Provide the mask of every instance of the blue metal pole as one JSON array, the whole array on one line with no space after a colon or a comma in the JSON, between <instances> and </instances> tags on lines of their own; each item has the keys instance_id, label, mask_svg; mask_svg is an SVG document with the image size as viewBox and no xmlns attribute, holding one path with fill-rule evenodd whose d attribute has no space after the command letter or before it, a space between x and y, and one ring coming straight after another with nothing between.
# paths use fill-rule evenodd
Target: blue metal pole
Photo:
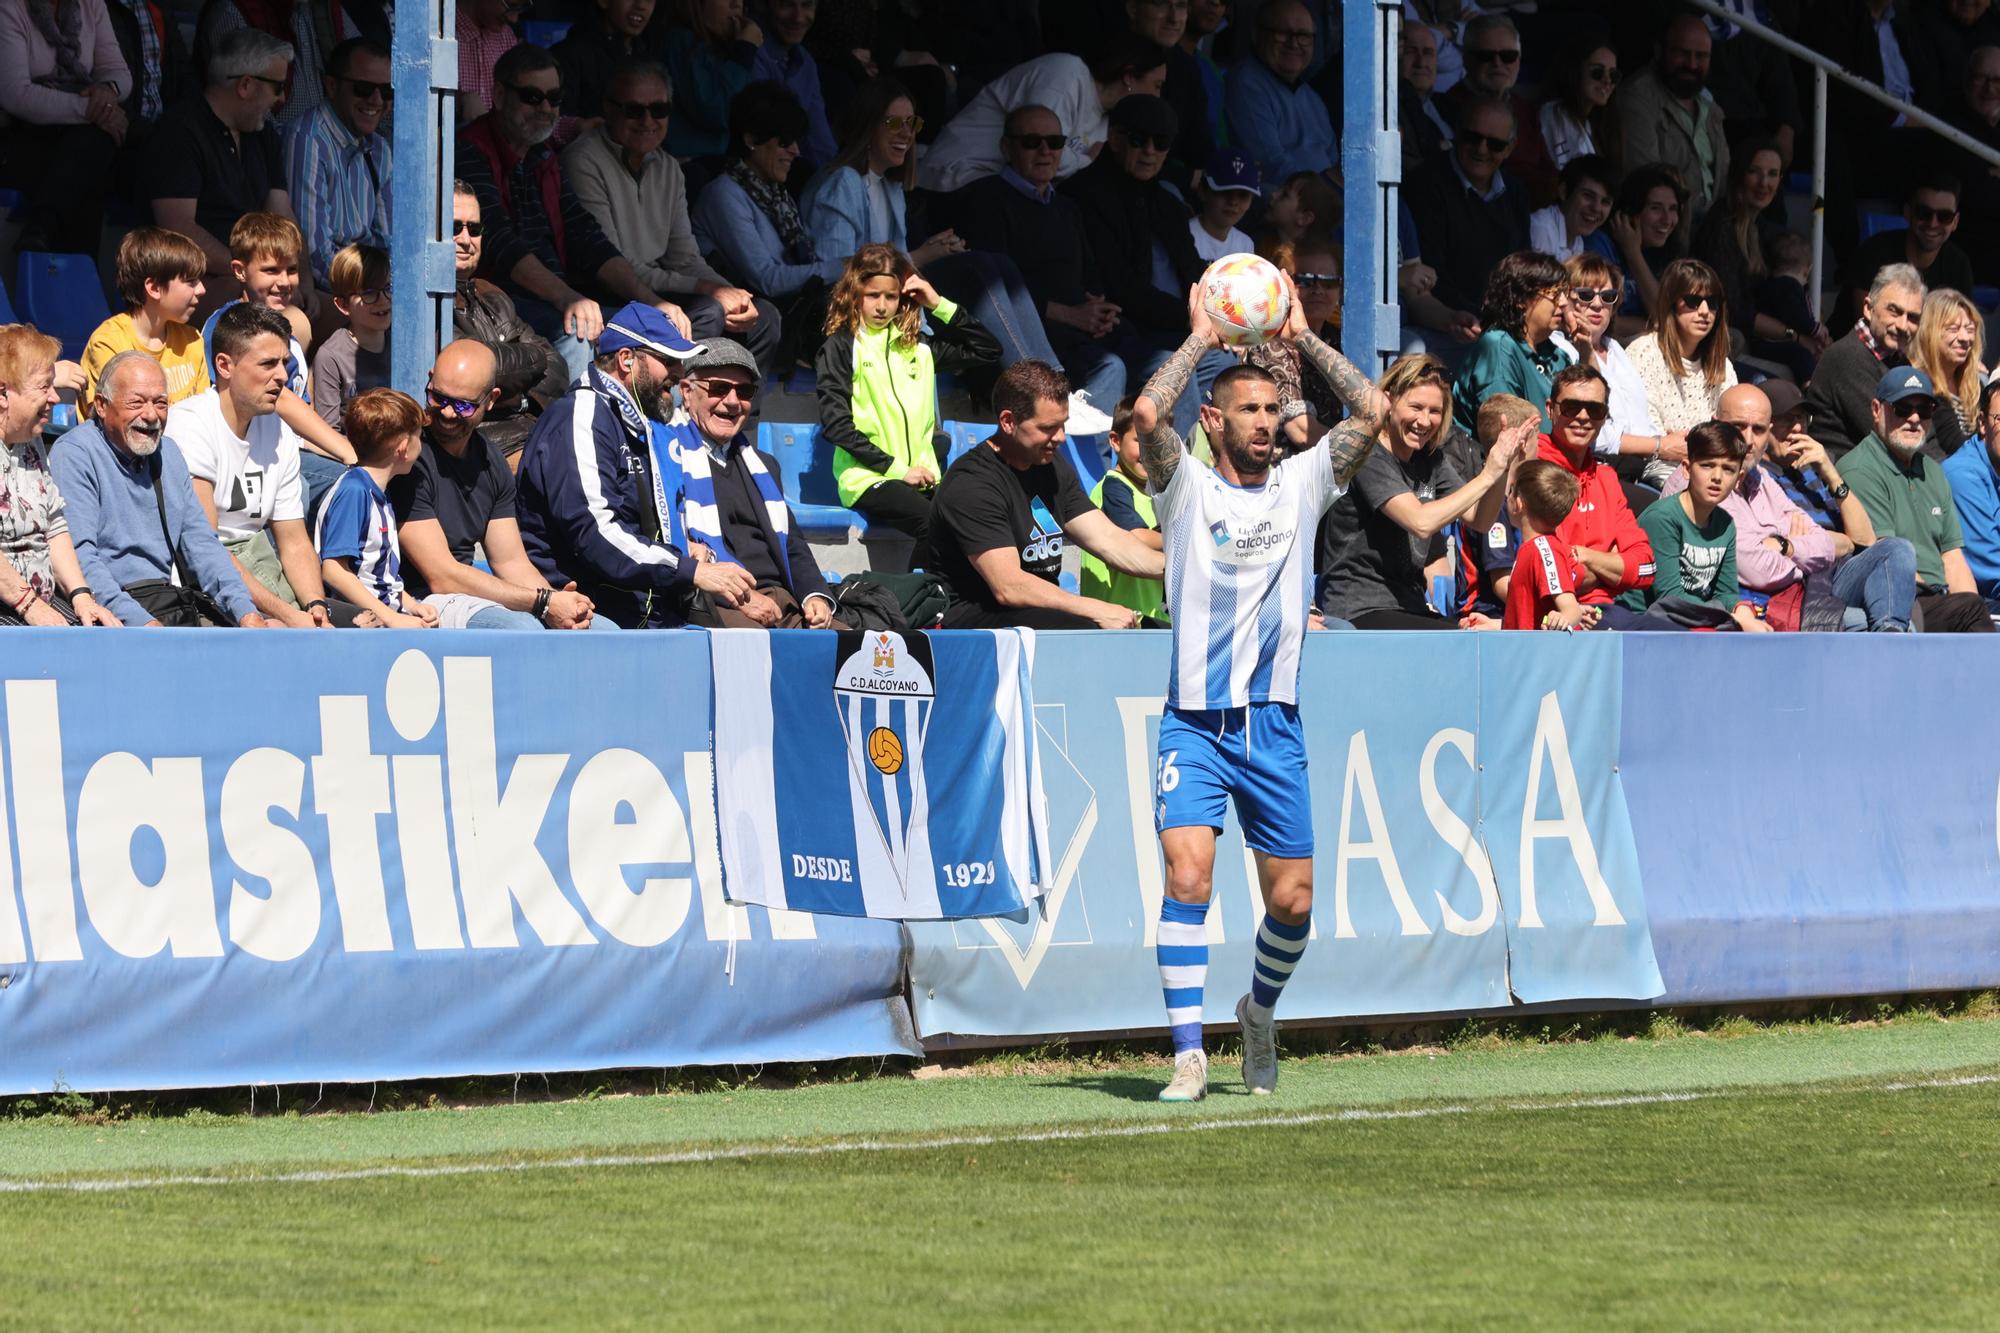
<instances>
[{"instance_id":1,"label":"blue metal pole","mask_svg":"<svg viewBox=\"0 0 2000 1333\"><path fill-rule=\"evenodd\" d=\"M395 7L391 70L396 99L393 139L391 264L393 293L391 368L394 387L419 396L441 343L450 339L454 270L451 225L458 60L455 37L455 0L399 0Z\"/></svg>"},{"instance_id":2,"label":"blue metal pole","mask_svg":"<svg viewBox=\"0 0 2000 1333\"><path fill-rule=\"evenodd\" d=\"M1342 351L1364 371L1377 376L1400 349L1400 316L1395 279L1399 260L1396 220L1401 154L1397 116L1395 64L1400 22L1399 0L1352 0L1343 7L1343 79L1345 114L1341 154L1345 198L1343 239L1344 285Z\"/></svg>"}]
</instances>

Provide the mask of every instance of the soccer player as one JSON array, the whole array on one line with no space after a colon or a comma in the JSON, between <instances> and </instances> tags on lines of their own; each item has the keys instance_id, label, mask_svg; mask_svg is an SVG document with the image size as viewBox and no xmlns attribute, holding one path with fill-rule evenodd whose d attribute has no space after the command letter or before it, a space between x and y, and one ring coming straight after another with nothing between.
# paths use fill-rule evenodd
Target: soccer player
<instances>
[{"instance_id":1,"label":"soccer player","mask_svg":"<svg viewBox=\"0 0 2000 1333\"><path fill-rule=\"evenodd\" d=\"M1376 445L1383 409L1381 396L1358 369L1308 329L1295 290L1288 322L1279 334L1320 371L1353 413L1313 448L1276 463L1281 405L1273 377L1255 366L1235 366L1219 374L1199 414L1216 456L1212 469L1193 457L1169 422L1201 356L1221 345L1195 288L1189 297L1190 337L1147 383L1133 413L1164 539L1166 603L1172 623L1173 653L1156 770L1155 813L1167 872L1156 946L1177 1061L1162 1101L1199 1101L1208 1089L1201 1011L1208 957L1205 929L1216 843L1226 802L1233 800L1246 843L1254 853L1266 914L1256 940L1251 989L1235 1007L1244 1040L1244 1080L1252 1093L1271 1093L1277 1078L1274 1007L1307 942L1312 894L1312 825L1303 736L1297 706L1300 656L1311 590L1314 535L1320 520Z\"/></svg>"}]
</instances>

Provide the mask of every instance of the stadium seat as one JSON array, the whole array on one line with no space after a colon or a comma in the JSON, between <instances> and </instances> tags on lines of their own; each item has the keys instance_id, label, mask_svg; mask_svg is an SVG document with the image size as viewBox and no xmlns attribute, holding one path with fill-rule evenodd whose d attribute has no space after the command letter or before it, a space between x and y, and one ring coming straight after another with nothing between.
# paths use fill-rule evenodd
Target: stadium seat
<instances>
[{"instance_id":1,"label":"stadium seat","mask_svg":"<svg viewBox=\"0 0 2000 1333\"><path fill-rule=\"evenodd\" d=\"M1983 285L1973 286L1970 296L1975 306L1982 311L1992 311L2000 307L2000 287Z\"/></svg>"},{"instance_id":2,"label":"stadium seat","mask_svg":"<svg viewBox=\"0 0 2000 1333\"><path fill-rule=\"evenodd\" d=\"M1899 214L1876 212L1864 212L1860 220L1860 230L1863 241L1877 234L1906 226L1905 219Z\"/></svg>"},{"instance_id":3,"label":"stadium seat","mask_svg":"<svg viewBox=\"0 0 2000 1333\"><path fill-rule=\"evenodd\" d=\"M521 23L521 30L524 40L533 45L545 48L551 47L566 36L572 24L566 21L530 20Z\"/></svg>"},{"instance_id":4,"label":"stadium seat","mask_svg":"<svg viewBox=\"0 0 2000 1333\"><path fill-rule=\"evenodd\" d=\"M17 323L21 321L15 311L8 293L4 285L0 285L0 324Z\"/></svg>"},{"instance_id":5,"label":"stadium seat","mask_svg":"<svg viewBox=\"0 0 2000 1333\"><path fill-rule=\"evenodd\" d=\"M757 447L777 460L784 495L806 536L840 537L855 529L867 529L865 518L839 504L833 478L830 451L822 458L817 425L810 423L759 423Z\"/></svg>"},{"instance_id":6,"label":"stadium seat","mask_svg":"<svg viewBox=\"0 0 2000 1333\"><path fill-rule=\"evenodd\" d=\"M1100 435L1084 436L1072 435L1066 437L1064 448L1084 490L1088 491L1100 481L1110 468L1107 437Z\"/></svg>"},{"instance_id":7,"label":"stadium seat","mask_svg":"<svg viewBox=\"0 0 2000 1333\"><path fill-rule=\"evenodd\" d=\"M947 468L972 448L991 436L997 428L993 425L952 421L946 421L941 425L949 440L948 455L944 463Z\"/></svg>"},{"instance_id":8,"label":"stadium seat","mask_svg":"<svg viewBox=\"0 0 2000 1333\"><path fill-rule=\"evenodd\" d=\"M20 319L61 341L65 358L80 359L90 335L110 314L93 258L86 255L24 252L19 257L15 289Z\"/></svg>"}]
</instances>

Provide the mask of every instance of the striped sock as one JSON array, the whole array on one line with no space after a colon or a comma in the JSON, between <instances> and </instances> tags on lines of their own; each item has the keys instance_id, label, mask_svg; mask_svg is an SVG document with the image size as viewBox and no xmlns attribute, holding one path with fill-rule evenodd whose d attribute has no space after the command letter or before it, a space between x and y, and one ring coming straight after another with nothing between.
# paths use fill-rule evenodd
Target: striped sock
<instances>
[{"instance_id":1,"label":"striped sock","mask_svg":"<svg viewBox=\"0 0 2000 1333\"><path fill-rule=\"evenodd\" d=\"M1292 924L1285 923L1266 913L1256 939L1251 990L1251 1007L1261 1011L1260 1018L1270 1018L1282 990L1303 954L1310 928L1310 920Z\"/></svg>"},{"instance_id":2,"label":"striped sock","mask_svg":"<svg viewBox=\"0 0 2000 1333\"><path fill-rule=\"evenodd\" d=\"M1169 897L1163 898L1157 931L1156 954L1161 973L1165 1003L1176 1056L1202 1047L1203 1030L1201 1013L1209 950L1204 923L1208 905L1180 902Z\"/></svg>"}]
</instances>

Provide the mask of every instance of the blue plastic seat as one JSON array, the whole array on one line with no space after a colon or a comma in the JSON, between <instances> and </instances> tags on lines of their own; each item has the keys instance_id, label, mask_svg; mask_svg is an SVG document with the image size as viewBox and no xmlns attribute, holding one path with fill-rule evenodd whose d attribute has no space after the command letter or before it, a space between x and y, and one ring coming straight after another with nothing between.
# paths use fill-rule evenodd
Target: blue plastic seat
<instances>
[{"instance_id":1,"label":"blue plastic seat","mask_svg":"<svg viewBox=\"0 0 2000 1333\"><path fill-rule=\"evenodd\" d=\"M1869 212L1862 215L1860 221L1860 231L1863 241L1882 232L1898 229L1907 226L1905 219L1899 214Z\"/></svg>"},{"instance_id":2,"label":"blue plastic seat","mask_svg":"<svg viewBox=\"0 0 2000 1333\"><path fill-rule=\"evenodd\" d=\"M822 451L818 427L811 423L759 423L758 447L778 462L783 492L800 527L810 539L815 536L840 537L855 529L867 529L866 519L839 504L832 472L830 450Z\"/></svg>"},{"instance_id":3,"label":"blue plastic seat","mask_svg":"<svg viewBox=\"0 0 2000 1333\"><path fill-rule=\"evenodd\" d=\"M62 342L65 358L80 359L90 335L111 313L104 295L94 260L86 255L24 252L19 256L15 291L20 319Z\"/></svg>"},{"instance_id":4,"label":"blue plastic seat","mask_svg":"<svg viewBox=\"0 0 2000 1333\"><path fill-rule=\"evenodd\" d=\"M971 449L993 435L997 429L995 425L953 421L946 421L941 425L949 440L948 455L944 461L947 468Z\"/></svg>"},{"instance_id":5,"label":"blue plastic seat","mask_svg":"<svg viewBox=\"0 0 2000 1333\"><path fill-rule=\"evenodd\" d=\"M0 285L0 324L8 324L21 322L15 311L8 293L4 285Z\"/></svg>"},{"instance_id":6,"label":"blue plastic seat","mask_svg":"<svg viewBox=\"0 0 2000 1333\"><path fill-rule=\"evenodd\" d=\"M533 45L544 48L551 47L566 36L572 25L567 21L529 20L521 23L522 39Z\"/></svg>"},{"instance_id":7,"label":"blue plastic seat","mask_svg":"<svg viewBox=\"0 0 2000 1333\"><path fill-rule=\"evenodd\" d=\"M2000 306L2000 286L1977 285L1973 287L1970 296L1976 307L1982 311L1991 311Z\"/></svg>"},{"instance_id":8,"label":"blue plastic seat","mask_svg":"<svg viewBox=\"0 0 2000 1333\"><path fill-rule=\"evenodd\" d=\"M1087 492L1101 480L1110 468L1107 436L1100 435L1086 436L1071 435L1066 437L1064 450L1077 473L1081 486Z\"/></svg>"}]
</instances>

